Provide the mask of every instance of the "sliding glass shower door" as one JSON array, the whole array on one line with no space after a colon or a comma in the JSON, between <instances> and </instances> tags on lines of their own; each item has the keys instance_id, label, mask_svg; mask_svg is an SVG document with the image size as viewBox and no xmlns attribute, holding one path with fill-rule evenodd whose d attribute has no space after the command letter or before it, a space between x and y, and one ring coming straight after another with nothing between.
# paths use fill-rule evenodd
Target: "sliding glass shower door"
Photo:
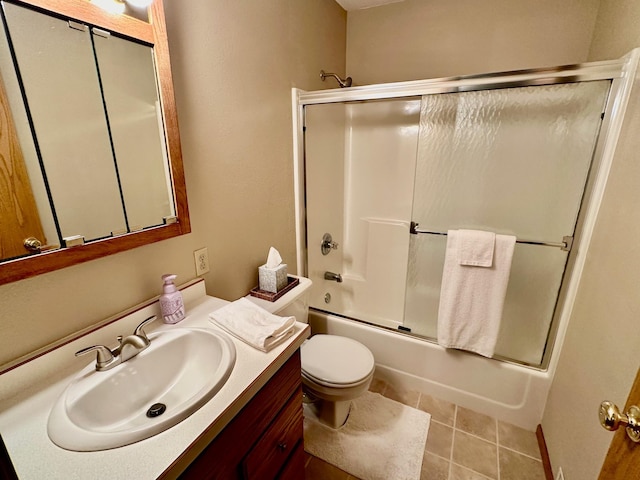
<instances>
[{"instance_id":1,"label":"sliding glass shower door","mask_svg":"<svg viewBox=\"0 0 640 480\"><path fill-rule=\"evenodd\" d=\"M307 274L314 282L310 304L314 308L435 340L447 229L480 229L518 237L496 353L500 357L535 366L540 366L566 269L570 246L592 165L592 158L611 81L598 81L437 94L373 101L305 105L305 163ZM333 244L323 244L326 234L330 234Z\"/></svg>"},{"instance_id":2,"label":"sliding glass shower door","mask_svg":"<svg viewBox=\"0 0 640 480\"><path fill-rule=\"evenodd\" d=\"M496 355L533 365L541 363L584 193L610 82L600 81L423 96L412 217L419 233L411 236L404 325L419 335L435 338L447 229L476 229L517 236Z\"/></svg>"}]
</instances>

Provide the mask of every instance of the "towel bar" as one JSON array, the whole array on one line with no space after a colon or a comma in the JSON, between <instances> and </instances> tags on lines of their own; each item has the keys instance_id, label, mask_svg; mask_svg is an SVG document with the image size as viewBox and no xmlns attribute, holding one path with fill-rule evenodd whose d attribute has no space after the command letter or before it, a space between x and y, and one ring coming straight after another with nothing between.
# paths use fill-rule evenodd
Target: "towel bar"
<instances>
[{"instance_id":1,"label":"towel bar","mask_svg":"<svg viewBox=\"0 0 640 480\"><path fill-rule=\"evenodd\" d=\"M531 240L528 240L517 238L516 243L546 246L557 247L564 251L571 251L573 240L573 236L563 236L562 242L547 242ZM410 222L410 234L416 234L447 235L447 232L440 232L425 230L418 229L418 223L414 222Z\"/></svg>"}]
</instances>

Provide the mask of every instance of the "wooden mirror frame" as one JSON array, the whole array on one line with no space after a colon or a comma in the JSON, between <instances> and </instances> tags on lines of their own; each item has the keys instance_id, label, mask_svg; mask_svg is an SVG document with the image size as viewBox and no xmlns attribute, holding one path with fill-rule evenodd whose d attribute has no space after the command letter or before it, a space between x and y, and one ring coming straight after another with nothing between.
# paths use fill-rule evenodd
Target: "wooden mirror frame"
<instances>
[{"instance_id":1,"label":"wooden mirror frame","mask_svg":"<svg viewBox=\"0 0 640 480\"><path fill-rule=\"evenodd\" d=\"M86 0L10 0L14 3L54 13L96 26L145 43L153 47L159 91L163 112L166 137L166 145L169 155L177 222L102 240L94 241L80 246L58 249L0 263L0 284L5 284L63 268L191 232L182 159L181 148L163 7L162 0L154 0L149 9L149 23L123 14L112 14Z\"/></svg>"}]
</instances>

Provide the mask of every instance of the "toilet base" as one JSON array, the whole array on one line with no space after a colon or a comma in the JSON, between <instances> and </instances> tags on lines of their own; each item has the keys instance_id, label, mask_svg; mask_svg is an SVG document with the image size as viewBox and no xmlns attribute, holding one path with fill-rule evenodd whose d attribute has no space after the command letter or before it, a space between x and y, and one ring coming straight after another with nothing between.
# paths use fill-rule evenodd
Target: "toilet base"
<instances>
[{"instance_id":1,"label":"toilet base","mask_svg":"<svg viewBox=\"0 0 640 480\"><path fill-rule=\"evenodd\" d=\"M327 426L334 429L338 429L345 424L348 418L351 407L351 400L339 401L334 402L332 401L318 399L312 403L305 404L305 415L310 414L314 419Z\"/></svg>"}]
</instances>

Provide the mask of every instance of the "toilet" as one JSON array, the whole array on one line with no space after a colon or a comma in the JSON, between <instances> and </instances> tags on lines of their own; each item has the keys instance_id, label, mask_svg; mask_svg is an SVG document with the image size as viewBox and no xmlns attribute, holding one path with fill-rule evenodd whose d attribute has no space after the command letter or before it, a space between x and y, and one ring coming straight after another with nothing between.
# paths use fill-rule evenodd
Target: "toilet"
<instances>
[{"instance_id":1,"label":"toilet","mask_svg":"<svg viewBox=\"0 0 640 480\"><path fill-rule=\"evenodd\" d=\"M316 334L304 342L301 348L301 360L303 388L306 397L312 405L308 410L310 414L316 416L319 421L332 428L340 428L348 418L352 400L367 392L372 379L375 367L374 358L370 350L358 341L342 336L326 334ZM247 298L269 311L281 316L295 316L298 322L308 323L309 298L309 289L312 283L308 278L298 277L300 283L290 291L274 302L270 302L252 297Z\"/></svg>"}]
</instances>

